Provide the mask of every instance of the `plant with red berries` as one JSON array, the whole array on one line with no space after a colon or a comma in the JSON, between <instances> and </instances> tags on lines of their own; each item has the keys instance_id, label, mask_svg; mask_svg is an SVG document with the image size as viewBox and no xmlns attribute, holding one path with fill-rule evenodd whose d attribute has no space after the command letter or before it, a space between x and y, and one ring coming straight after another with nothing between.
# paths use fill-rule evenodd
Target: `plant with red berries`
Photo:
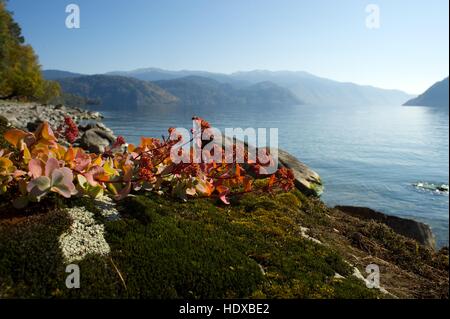
<instances>
[{"instance_id":1,"label":"plant with red berries","mask_svg":"<svg viewBox=\"0 0 450 319\"><path fill-rule=\"evenodd\" d=\"M60 126L58 127L57 132L56 130L58 136L63 137L71 144L75 142L79 135L79 132L77 124L75 123L71 117L65 115L64 119L64 123Z\"/></svg>"}]
</instances>

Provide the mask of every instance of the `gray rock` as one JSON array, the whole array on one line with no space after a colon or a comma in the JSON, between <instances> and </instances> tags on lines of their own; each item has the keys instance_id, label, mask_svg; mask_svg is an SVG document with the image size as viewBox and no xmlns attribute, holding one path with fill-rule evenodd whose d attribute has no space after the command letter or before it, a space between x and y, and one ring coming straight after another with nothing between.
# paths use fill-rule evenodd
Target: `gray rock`
<instances>
[{"instance_id":1,"label":"gray rock","mask_svg":"<svg viewBox=\"0 0 450 319\"><path fill-rule=\"evenodd\" d=\"M87 147L92 152L103 152L106 147L116 140L112 130L101 124L95 123L91 123L86 126L81 126L80 123L83 120L92 120L96 121L104 117L98 112L93 112L78 108L74 108L63 105L45 105L37 103L26 103L11 101L4 101L0 100L0 115L5 117L12 127L33 132L37 129L39 125L44 121L48 122L51 128L55 130L64 123L64 119L67 115L72 118L74 122L78 125L82 138L78 140L76 144L83 147ZM68 145L67 141L60 138L59 142L64 145ZM93 131L86 135L82 133L93 129Z\"/></svg>"},{"instance_id":2,"label":"gray rock","mask_svg":"<svg viewBox=\"0 0 450 319\"><path fill-rule=\"evenodd\" d=\"M116 137L112 134L108 132L101 129L93 129L93 132L94 130L96 134L105 139L109 141L110 144L114 143L116 141Z\"/></svg>"},{"instance_id":3,"label":"gray rock","mask_svg":"<svg viewBox=\"0 0 450 319\"><path fill-rule=\"evenodd\" d=\"M278 149L278 153L279 167L285 167L292 170L295 178L295 185L297 189L304 193L308 195L316 196L320 196L323 192L323 185L319 174L312 170L305 164L300 161L295 157L289 153L283 150Z\"/></svg>"},{"instance_id":4,"label":"gray rock","mask_svg":"<svg viewBox=\"0 0 450 319\"><path fill-rule=\"evenodd\" d=\"M97 127L96 123L88 123L85 125L80 125L79 128L80 131L88 131L88 130L97 128Z\"/></svg>"},{"instance_id":5,"label":"gray rock","mask_svg":"<svg viewBox=\"0 0 450 319\"><path fill-rule=\"evenodd\" d=\"M92 153L103 153L107 147L111 145L116 139L116 137L110 133L107 132L100 129L94 129L90 129L84 132L79 142L80 146L85 149Z\"/></svg>"},{"instance_id":6,"label":"gray rock","mask_svg":"<svg viewBox=\"0 0 450 319\"><path fill-rule=\"evenodd\" d=\"M343 212L355 217L366 220L373 220L384 224L392 228L395 232L408 238L410 238L427 247L435 249L435 239L431 229L429 226L423 223L412 220L384 214L365 207L345 206L336 206L335 208Z\"/></svg>"},{"instance_id":7,"label":"gray rock","mask_svg":"<svg viewBox=\"0 0 450 319\"><path fill-rule=\"evenodd\" d=\"M103 115L98 112L90 112L88 113L91 118L94 119L99 119L103 118Z\"/></svg>"},{"instance_id":8,"label":"gray rock","mask_svg":"<svg viewBox=\"0 0 450 319\"><path fill-rule=\"evenodd\" d=\"M106 125L100 122L97 122L96 125L97 128L101 129L101 130L109 133L112 134L113 132L110 128L106 127Z\"/></svg>"},{"instance_id":9,"label":"gray rock","mask_svg":"<svg viewBox=\"0 0 450 319\"><path fill-rule=\"evenodd\" d=\"M8 127L13 126L21 125L21 124L17 119L17 118L12 115L8 114L3 114L5 121L6 119L7 124L6 124Z\"/></svg>"},{"instance_id":10,"label":"gray rock","mask_svg":"<svg viewBox=\"0 0 450 319\"><path fill-rule=\"evenodd\" d=\"M56 129L60 125L63 123L65 116L70 116L78 125L81 120L98 120L102 118L102 115L98 112L92 112L78 108L74 108L63 105L45 105L37 103L26 103L11 101L0 101L0 115L10 119L11 124L17 128L22 129L27 129L28 123L33 123L38 120L43 121L48 121L51 127Z\"/></svg>"}]
</instances>

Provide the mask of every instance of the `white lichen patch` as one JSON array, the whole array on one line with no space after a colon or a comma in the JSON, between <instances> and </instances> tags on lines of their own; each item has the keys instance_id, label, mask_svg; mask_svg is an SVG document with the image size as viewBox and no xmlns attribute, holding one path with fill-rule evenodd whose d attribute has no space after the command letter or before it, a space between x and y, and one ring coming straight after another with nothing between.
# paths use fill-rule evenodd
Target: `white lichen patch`
<instances>
[{"instance_id":1,"label":"white lichen patch","mask_svg":"<svg viewBox=\"0 0 450 319\"><path fill-rule=\"evenodd\" d=\"M300 227L301 236L306 239L316 243L318 244L322 244L323 243L319 240L308 235L307 233L309 230L309 228L304 227Z\"/></svg>"},{"instance_id":2,"label":"white lichen patch","mask_svg":"<svg viewBox=\"0 0 450 319\"><path fill-rule=\"evenodd\" d=\"M59 241L60 248L65 262L70 263L82 260L89 254L106 255L110 253L110 247L104 237L104 226L96 223L93 213L87 210L83 207L76 207L66 210L73 222L68 231L60 236Z\"/></svg>"},{"instance_id":3,"label":"white lichen patch","mask_svg":"<svg viewBox=\"0 0 450 319\"><path fill-rule=\"evenodd\" d=\"M107 221L115 221L121 218L120 214L116 207L116 204L110 197L106 196L102 196L102 197L95 199L94 202L96 206L99 210L101 215L105 217Z\"/></svg>"},{"instance_id":4,"label":"white lichen patch","mask_svg":"<svg viewBox=\"0 0 450 319\"><path fill-rule=\"evenodd\" d=\"M333 278L337 280L345 279L346 278L338 273L335 273L335 274Z\"/></svg>"},{"instance_id":5,"label":"white lichen patch","mask_svg":"<svg viewBox=\"0 0 450 319\"><path fill-rule=\"evenodd\" d=\"M370 283L369 282L361 273L357 267L353 267L353 276L359 279L365 283L366 285Z\"/></svg>"}]
</instances>

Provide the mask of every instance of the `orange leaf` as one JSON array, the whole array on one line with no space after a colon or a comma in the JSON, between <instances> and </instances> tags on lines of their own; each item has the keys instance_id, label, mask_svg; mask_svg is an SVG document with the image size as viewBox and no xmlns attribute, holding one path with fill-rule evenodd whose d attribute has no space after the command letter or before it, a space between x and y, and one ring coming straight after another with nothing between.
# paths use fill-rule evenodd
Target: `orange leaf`
<instances>
[{"instance_id":1,"label":"orange leaf","mask_svg":"<svg viewBox=\"0 0 450 319\"><path fill-rule=\"evenodd\" d=\"M142 137L141 139L141 143L140 145L142 148L149 147L153 146L154 144L155 139L154 138L150 138Z\"/></svg>"},{"instance_id":2,"label":"orange leaf","mask_svg":"<svg viewBox=\"0 0 450 319\"><path fill-rule=\"evenodd\" d=\"M246 192L250 192L252 189L252 183L251 179L247 178L245 178L244 181L244 191Z\"/></svg>"},{"instance_id":3,"label":"orange leaf","mask_svg":"<svg viewBox=\"0 0 450 319\"><path fill-rule=\"evenodd\" d=\"M210 196L212 193L214 189L212 185L208 182L203 180L199 180L197 185L195 187L198 192L207 196Z\"/></svg>"},{"instance_id":4,"label":"orange leaf","mask_svg":"<svg viewBox=\"0 0 450 319\"><path fill-rule=\"evenodd\" d=\"M134 152L134 151L136 148L137 147L133 144L129 144L128 147L128 152Z\"/></svg>"},{"instance_id":5,"label":"orange leaf","mask_svg":"<svg viewBox=\"0 0 450 319\"><path fill-rule=\"evenodd\" d=\"M103 162L102 156L100 155L92 162L92 166L93 165L101 166Z\"/></svg>"},{"instance_id":6,"label":"orange leaf","mask_svg":"<svg viewBox=\"0 0 450 319\"><path fill-rule=\"evenodd\" d=\"M75 157L75 153L74 149L70 146L65 155L64 156L64 161L68 162L66 163L72 163L70 162L74 161Z\"/></svg>"},{"instance_id":7,"label":"orange leaf","mask_svg":"<svg viewBox=\"0 0 450 319\"><path fill-rule=\"evenodd\" d=\"M276 179L275 175L273 175L269 178L268 185L269 187L273 186L274 182L275 184Z\"/></svg>"},{"instance_id":8,"label":"orange leaf","mask_svg":"<svg viewBox=\"0 0 450 319\"><path fill-rule=\"evenodd\" d=\"M38 128L35 134L39 139L41 138L47 141L56 141L56 137L55 137L53 132L48 123L49 122L43 122Z\"/></svg>"},{"instance_id":9,"label":"orange leaf","mask_svg":"<svg viewBox=\"0 0 450 319\"><path fill-rule=\"evenodd\" d=\"M130 182L132 178L133 173L133 169L132 165L124 165L123 168L123 180L126 182Z\"/></svg>"},{"instance_id":10,"label":"orange leaf","mask_svg":"<svg viewBox=\"0 0 450 319\"><path fill-rule=\"evenodd\" d=\"M220 194L224 193L228 193L229 192L229 188L225 186L221 185L220 185L216 187L216 191Z\"/></svg>"},{"instance_id":11,"label":"orange leaf","mask_svg":"<svg viewBox=\"0 0 450 319\"><path fill-rule=\"evenodd\" d=\"M27 136L31 134L17 129L12 129L7 131L4 135L5 140L15 147L21 150L22 150L22 143Z\"/></svg>"},{"instance_id":12,"label":"orange leaf","mask_svg":"<svg viewBox=\"0 0 450 319\"><path fill-rule=\"evenodd\" d=\"M239 179L241 176L241 169L239 165L240 164L236 164L236 177Z\"/></svg>"}]
</instances>

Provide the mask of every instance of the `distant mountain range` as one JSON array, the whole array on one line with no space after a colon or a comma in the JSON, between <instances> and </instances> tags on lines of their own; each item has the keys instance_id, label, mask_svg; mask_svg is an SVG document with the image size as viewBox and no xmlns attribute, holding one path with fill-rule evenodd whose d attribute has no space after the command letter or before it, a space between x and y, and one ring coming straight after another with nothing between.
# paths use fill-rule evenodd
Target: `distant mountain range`
<instances>
[{"instance_id":1,"label":"distant mountain range","mask_svg":"<svg viewBox=\"0 0 450 319\"><path fill-rule=\"evenodd\" d=\"M410 106L426 106L444 108L449 108L449 79L448 77L443 80L436 83L427 90L422 94L415 98L408 101L403 105Z\"/></svg>"},{"instance_id":2,"label":"distant mountain range","mask_svg":"<svg viewBox=\"0 0 450 319\"><path fill-rule=\"evenodd\" d=\"M303 103L287 89L272 83L264 82L255 84L237 85L220 82L214 79L200 76L188 76L174 79L151 82L129 77L114 75L78 75L74 73L53 70L49 72L44 71L45 77L59 82L65 94L62 100L68 104L76 102L78 107L80 102L74 97L78 97L86 101L94 101L98 104L111 108L140 108L152 106L169 104L196 105L239 107L250 105L263 105L267 106L286 105L297 105Z\"/></svg>"},{"instance_id":3,"label":"distant mountain range","mask_svg":"<svg viewBox=\"0 0 450 319\"><path fill-rule=\"evenodd\" d=\"M293 105L304 104L296 96L286 89L270 82L263 82L255 84L251 84L242 88L238 88L228 83L223 83L210 78L198 76L189 76L170 80L164 80L153 82L175 96L185 105L209 105L213 106L217 105L230 106L255 105L267 105L271 106L280 105Z\"/></svg>"},{"instance_id":4,"label":"distant mountain range","mask_svg":"<svg viewBox=\"0 0 450 319\"><path fill-rule=\"evenodd\" d=\"M309 104L314 105L353 106L401 105L413 97L401 91L380 89L375 87L339 82L315 76L305 72L273 71L260 71L238 72L230 74L213 73L202 71L171 71L154 68L148 68L125 72L117 71L98 76L84 76L80 74L56 70L50 70L44 71L45 78L59 81L66 93L81 96L88 99L102 99L102 104L110 106L120 104L130 106L149 106L150 102L159 104L176 103L187 105L231 105L240 106L253 104L258 105L274 106L282 104L287 105ZM109 92L106 87L96 80L100 80L109 82L109 88L115 92Z\"/></svg>"},{"instance_id":5,"label":"distant mountain range","mask_svg":"<svg viewBox=\"0 0 450 319\"><path fill-rule=\"evenodd\" d=\"M116 75L130 77L135 78L146 81L152 81L169 80L178 79L191 76L195 76L207 78L215 80L222 83L230 84L236 87L242 87L250 84L246 81L242 81L234 79L228 75L219 73L215 73L204 71L188 71L190 70L173 71L156 68L144 68L131 71L117 71L106 73L109 75Z\"/></svg>"},{"instance_id":6,"label":"distant mountain range","mask_svg":"<svg viewBox=\"0 0 450 319\"><path fill-rule=\"evenodd\" d=\"M389 90L368 86L359 85L351 83L340 82L316 76L306 72L282 71L268 71L260 70L245 72L239 72L228 74L213 73L201 71L190 71L186 70L178 71L170 71L154 68L147 68L124 72L117 71L109 73L124 76L153 81L182 78L188 76L200 76L210 78L223 83L227 83L236 87L243 87L262 82L271 82L289 90L301 101L306 104L317 105L346 106L356 106L397 105L401 105L414 96L398 90Z\"/></svg>"},{"instance_id":7,"label":"distant mountain range","mask_svg":"<svg viewBox=\"0 0 450 319\"><path fill-rule=\"evenodd\" d=\"M307 104L318 105L345 106L370 106L393 105L401 105L413 96L398 90L389 90L368 86L359 85L351 83L340 82L316 76L306 72L302 72L280 71L276 72L268 71L251 71L249 72L239 72L232 75L234 79L246 81L253 83L261 81L270 81L291 90L296 96Z\"/></svg>"},{"instance_id":8,"label":"distant mountain range","mask_svg":"<svg viewBox=\"0 0 450 319\"><path fill-rule=\"evenodd\" d=\"M145 107L153 105L161 105L179 102L178 98L172 95L158 86L150 82L120 76L102 75L85 76L75 77L69 76L61 79L56 79L61 85L63 92L82 97L86 99L98 101L102 105L111 108L136 108Z\"/></svg>"}]
</instances>

